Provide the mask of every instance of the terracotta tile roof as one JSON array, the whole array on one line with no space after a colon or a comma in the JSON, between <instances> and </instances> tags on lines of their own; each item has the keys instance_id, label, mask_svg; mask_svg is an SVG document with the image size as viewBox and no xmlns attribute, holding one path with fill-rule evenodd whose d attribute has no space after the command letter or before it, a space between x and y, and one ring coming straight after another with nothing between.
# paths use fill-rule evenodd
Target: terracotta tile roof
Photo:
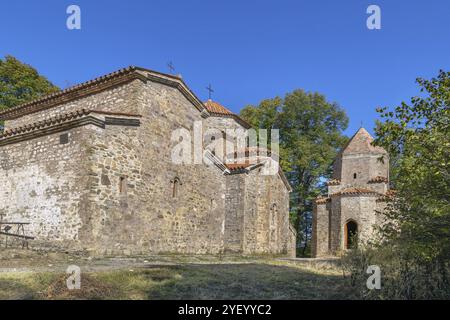
<instances>
[{"instance_id":1,"label":"terracotta tile roof","mask_svg":"<svg viewBox=\"0 0 450 320\"><path fill-rule=\"evenodd\" d=\"M236 164L225 164L226 167L231 171L239 171L247 168L251 166L251 164L247 163L238 163Z\"/></svg>"},{"instance_id":2,"label":"terracotta tile roof","mask_svg":"<svg viewBox=\"0 0 450 320\"><path fill-rule=\"evenodd\" d=\"M33 101L0 111L0 120L8 120L17 118L24 115L43 110L83 97L100 92L113 87L138 79L145 81L149 80L162 83L179 89L196 108L200 111L206 110L204 105L187 86L180 77L134 66L130 66L99 77L94 79L74 86L49 95L43 96Z\"/></svg>"},{"instance_id":3,"label":"terracotta tile roof","mask_svg":"<svg viewBox=\"0 0 450 320\"><path fill-rule=\"evenodd\" d=\"M51 126L82 117L91 113L91 110L82 109L78 110L64 114L59 115L54 117L37 122L19 127L8 130L3 131L0 135L0 139L9 137L32 131L43 128Z\"/></svg>"},{"instance_id":4,"label":"terracotta tile roof","mask_svg":"<svg viewBox=\"0 0 450 320\"><path fill-rule=\"evenodd\" d=\"M332 200L328 197L319 196L319 197L315 199L315 203L318 204L325 204L329 201Z\"/></svg>"},{"instance_id":5,"label":"terracotta tile roof","mask_svg":"<svg viewBox=\"0 0 450 320\"><path fill-rule=\"evenodd\" d=\"M375 191L370 189L357 187L351 187L341 190L338 194L342 195L346 195L363 194L377 194L379 193Z\"/></svg>"},{"instance_id":6,"label":"terracotta tile roof","mask_svg":"<svg viewBox=\"0 0 450 320\"><path fill-rule=\"evenodd\" d=\"M386 194L388 196L395 196L397 194L397 190L391 189L387 191Z\"/></svg>"},{"instance_id":7,"label":"terracotta tile roof","mask_svg":"<svg viewBox=\"0 0 450 320\"><path fill-rule=\"evenodd\" d=\"M373 190L364 188L356 187L351 187L329 195L329 197L321 196L320 196L315 199L315 203L320 204L324 204L331 200L330 196L337 195L337 196L342 195L358 195L365 194L378 195L377 202L385 201L389 199L391 199L395 196L396 192L395 190L388 190L386 194L381 194Z\"/></svg>"},{"instance_id":8,"label":"terracotta tile roof","mask_svg":"<svg viewBox=\"0 0 450 320\"><path fill-rule=\"evenodd\" d=\"M245 169L251 166L263 163L264 159L256 158L251 161L251 159L247 157L245 158L236 158L238 159L229 158L229 163L225 163L225 166L230 170L240 170ZM236 163L232 163L233 159Z\"/></svg>"},{"instance_id":9,"label":"terracotta tile roof","mask_svg":"<svg viewBox=\"0 0 450 320\"><path fill-rule=\"evenodd\" d=\"M388 183L388 179L386 177L378 176L373 178L368 181L369 184L376 183L382 183L380 182Z\"/></svg>"},{"instance_id":10,"label":"terracotta tile roof","mask_svg":"<svg viewBox=\"0 0 450 320\"><path fill-rule=\"evenodd\" d=\"M225 107L219 103L211 100L210 98L209 100L204 103L204 104L206 108L210 113L226 115L233 115L234 113L229 110Z\"/></svg>"},{"instance_id":11,"label":"terracotta tile roof","mask_svg":"<svg viewBox=\"0 0 450 320\"><path fill-rule=\"evenodd\" d=\"M232 112L228 109L219 103L211 100L210 98L209 100L203 103L205 107L212 116L225 117L230 117L234 119L245 128L249 129L252 126L236 114Z\"/></svg>"},{"instance_id":12,"label":"terracotta tile roof","mask_svg":"<svg viewBox=\"0 0 450 320\"><path fill-rule=\"evenodd\" d=\"M332 179L326 182L328 183L325 183L329 186L340 185L341 181L338 179Z\"/></svg>"}]
</instances>

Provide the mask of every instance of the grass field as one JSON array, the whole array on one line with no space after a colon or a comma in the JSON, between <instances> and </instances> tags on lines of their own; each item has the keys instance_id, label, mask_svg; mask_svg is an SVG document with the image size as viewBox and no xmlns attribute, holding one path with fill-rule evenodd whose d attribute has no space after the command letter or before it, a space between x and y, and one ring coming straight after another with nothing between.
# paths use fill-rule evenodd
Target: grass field
<instances>
[{"instance_id":1,"label":"grass field","mask_svg":"<svg viewBox=\"0 0 450 320\"><path fill-rule=\"evenodd\" d=\"M67 261L55 259L51 261L45 258L33 260L32 264L19 268L17 258L15 262L15 269L8 268L3 259L0 265L0 299L177 299L352 299L347 280L343 278L342 273L338 268L330 266L320 266L309 263L271 258L229 258L172 256L168 257L153 256L128 259L79 260L72 258ZM77 290L68 290L66 284L67 275L63 268L69 263L80 265L82 271L81 278L81 288ZM30 262L30 257L26 257L22 265Z\"/></svg>"}]
</instances>

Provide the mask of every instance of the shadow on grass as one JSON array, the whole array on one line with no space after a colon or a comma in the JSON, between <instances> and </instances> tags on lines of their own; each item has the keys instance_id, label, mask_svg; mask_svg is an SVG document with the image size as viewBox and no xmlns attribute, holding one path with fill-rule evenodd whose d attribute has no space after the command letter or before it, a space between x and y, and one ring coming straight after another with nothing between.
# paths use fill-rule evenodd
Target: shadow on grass
<instances>
[{"instance_id":1,"label":"shadow on grass","mask_svg":"<svg viewBox=\"0 0 450 320\"><path fill-rule=\"evenodd\" d=\"M352 297L350 290L342 276L320 273L294 267L263 264L188 264L173 266L152 266L145 269L141 272L141 276L154 283L146 292L146 299L287 299L348 299Z\"/></svg>"},{"instance_id":2,"label":"shadow on grass","mask_svg":"<svg viewBox=\"0 0 450 320\"><path fill-rule=\"evenodd\" d=\"M0 279L0 300L31 300L39 298L38 294L29 286L23 283L21 283L16 280L8 280Z\"/></svg>"}]
</instances>

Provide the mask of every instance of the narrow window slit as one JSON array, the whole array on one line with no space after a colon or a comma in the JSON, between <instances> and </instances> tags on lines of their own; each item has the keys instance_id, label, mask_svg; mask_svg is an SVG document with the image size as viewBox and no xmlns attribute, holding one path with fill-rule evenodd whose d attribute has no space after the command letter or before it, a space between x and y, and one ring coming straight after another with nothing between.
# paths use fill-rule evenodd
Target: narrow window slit
<instances>
[{"instance_id":1,"label":"narrow window slit","mask_svg":"<svg viewBox=\"0 0 450 320\"><path fill-rule=\"evenodd\" d=\"M120 176L119 185L119 190L120 194L125 194L126 192L127 181L126 177L122 176L121 178Z\"/></svg>"}]
</instances>

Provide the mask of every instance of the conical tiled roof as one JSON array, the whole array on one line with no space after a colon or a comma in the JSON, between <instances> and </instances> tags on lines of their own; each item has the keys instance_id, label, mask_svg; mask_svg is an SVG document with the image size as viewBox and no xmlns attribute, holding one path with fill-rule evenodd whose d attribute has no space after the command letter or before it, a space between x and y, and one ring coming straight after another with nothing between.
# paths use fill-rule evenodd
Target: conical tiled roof
<instances>
[{"instance_id":1,"label":"conical tiled roof","mask_svg":"<svg viewBox=\"0 0 450 320\"><path fill-rule=\"evenodd\" d=\"M225 107L219 103L211 100L212 99L208 99L204 104L206 108L210 113L217 114L228 115L232 115L233 113Z\"/></svg>"},{"instance_id":2,"label":"conical tiled roof","mask_svg":"<svg viewBox=\"0 0 450 320\"><path fill-rule=\"evenodd\" d=\"M350 140L347 144L343 149L342 154L369 153L378 153L383 154L387 153L382 147L374 146L370 143L372 143L374 139L365 128L361 127Z\"/></svg>"}]
</instances>

